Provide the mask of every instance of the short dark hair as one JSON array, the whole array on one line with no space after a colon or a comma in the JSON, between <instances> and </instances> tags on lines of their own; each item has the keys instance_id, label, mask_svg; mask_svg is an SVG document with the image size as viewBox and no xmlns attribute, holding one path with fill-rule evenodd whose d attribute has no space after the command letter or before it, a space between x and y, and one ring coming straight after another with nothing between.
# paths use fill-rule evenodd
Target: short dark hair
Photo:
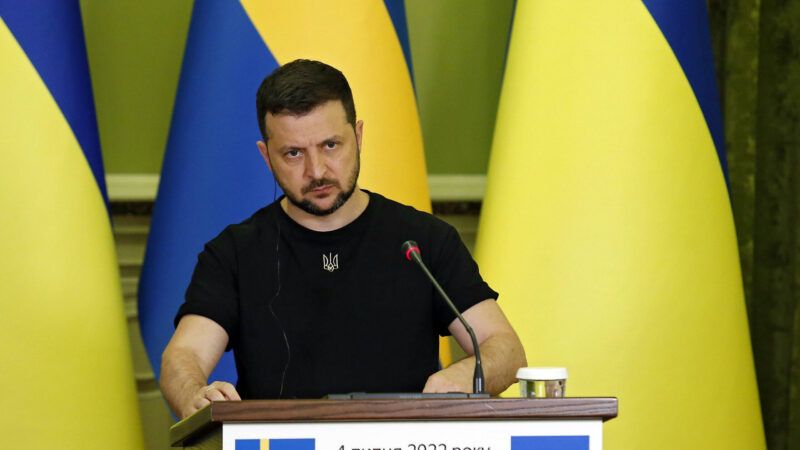
<instances>
[{"instance_id":1,"label":"short dark hair","mask_svg":"<svg viewBox=\"0 0 800 450\"><path fill-rule=\"evenodd\" d=\"M351 89L344 75L338 69L318 61L298 59L276 69L263 80L257 92L256 104L259 128L266 143L268 138L266 131L266 116L268 112L272 114L288 113L295 115L302 115L327 101L340 100L345 110L347 121L355 127L356 115Z\"/></svg>"}]
</instances>

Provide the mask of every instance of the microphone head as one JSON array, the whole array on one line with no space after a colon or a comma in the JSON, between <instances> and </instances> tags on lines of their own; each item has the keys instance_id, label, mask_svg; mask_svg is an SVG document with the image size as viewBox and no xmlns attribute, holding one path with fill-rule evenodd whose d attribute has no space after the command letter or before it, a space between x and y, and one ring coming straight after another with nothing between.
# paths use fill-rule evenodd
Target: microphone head
<instances>
[{"instance_id":1,"label":"microphone head","mask_svg":"<svg viewBox=\"0 0 800 450\"><path fill-rule=\"evenodd\" d=\"M401 248L407 259L410 261L412 260L412 254L420 255L420 251L419 247L416 242L412 240L408 240L402 244Z\"/></svg>"}]
</instances>

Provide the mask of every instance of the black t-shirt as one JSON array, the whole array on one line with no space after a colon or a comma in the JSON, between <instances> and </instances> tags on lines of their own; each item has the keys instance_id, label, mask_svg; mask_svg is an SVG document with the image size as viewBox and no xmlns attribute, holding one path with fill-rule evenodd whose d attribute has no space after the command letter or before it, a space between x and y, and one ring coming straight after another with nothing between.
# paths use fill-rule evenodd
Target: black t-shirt
<instances>
[{"instance_id":1,"label":"black t-shirt","mask_svg":"<svg viewBox=\"0 0 800 450\"><path fill-rule=\"evenodd\" d=\"M478 268L453 228L437 218L370 192L368 206L358 218L341 229L328 232L314 232L292 221L276 201L240 224L232 225L207 244L200 255L183 305L179 309L175 323L185 314L197 314L214 320L226 330L239 374L237 389L243 398L317 398L330 393L363 392L420 392L429 376L438 369L438 335L449 335L447 327L455 318L420 269L405 258L400 246L407 240L415 240L421 248L422 258L461 312L483 300L497 298L497 294L481 278Z\"/></svg>"}]
</instances>

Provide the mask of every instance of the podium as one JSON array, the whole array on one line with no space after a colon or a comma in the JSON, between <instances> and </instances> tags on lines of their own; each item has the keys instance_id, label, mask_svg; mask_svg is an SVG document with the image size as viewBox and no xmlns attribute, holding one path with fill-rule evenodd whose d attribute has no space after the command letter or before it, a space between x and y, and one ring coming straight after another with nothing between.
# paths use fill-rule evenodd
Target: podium
<instances>
[{"instance_id":1,"label":"podium","mask_svg":"<svg viewBox=\"0 0 800 450\"><path fill-rule=\"evenodd\" d=\"M331 400L254 400L214 402L173 426L170 431L171 446L189 449L257 450L602 450L602 423L617 416L617 398L586 398L531 399L523 398L455 399Z\"/></svg>"}]
</instances>

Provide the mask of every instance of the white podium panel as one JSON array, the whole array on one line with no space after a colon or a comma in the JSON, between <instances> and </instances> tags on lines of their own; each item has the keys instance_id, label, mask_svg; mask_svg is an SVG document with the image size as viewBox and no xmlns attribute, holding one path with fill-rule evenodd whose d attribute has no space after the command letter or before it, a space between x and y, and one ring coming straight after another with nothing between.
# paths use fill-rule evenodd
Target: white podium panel
<instances>
[{"instance_id":1,"label":"white podium panel","mask_svg":"<svg viewBox=\"0 0 800 450\"><path fill-rule=\"evenodd\" d=\"M223 450L602 450L602 420L582 419L576 420L428 421L290 423L224 423L222 429Z\"/></svg>"}]
</instances>

